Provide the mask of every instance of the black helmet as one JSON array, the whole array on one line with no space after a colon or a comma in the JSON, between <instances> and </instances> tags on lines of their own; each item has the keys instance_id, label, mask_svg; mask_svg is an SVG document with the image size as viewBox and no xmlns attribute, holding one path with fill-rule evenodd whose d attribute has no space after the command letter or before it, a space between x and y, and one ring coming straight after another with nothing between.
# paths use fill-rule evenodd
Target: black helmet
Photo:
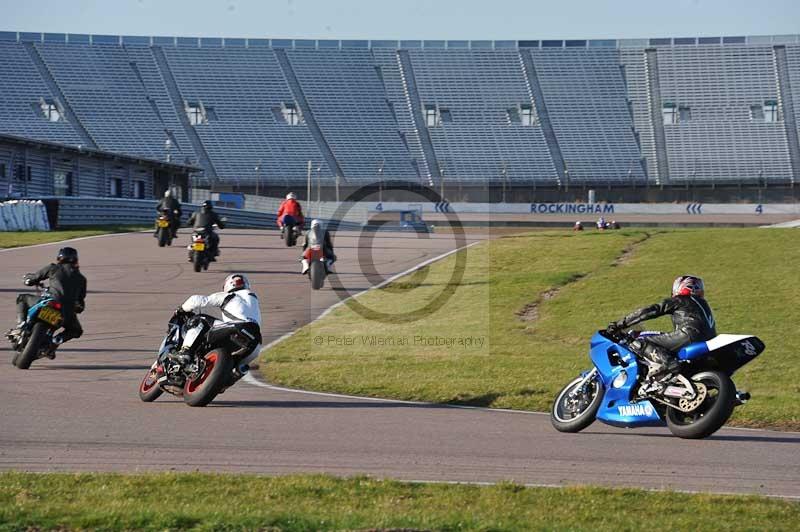
<instances>
[{"instance_id":1,"label":"black helmet","mask_svg":"<svg viewBox=\"0 0 800 532\"><path fill-rule=\"evenodd\" d=\"M78 262L78 253L76 249L71 247L64 247L59 250L57 257L57 263L70 263L74 264Z\"/></svg>"},{"instance_id":2,"label":"black helmet","mask_svg":"<svg viewBox=\"0 0 800 532\"><path fill-rule=\"evenodd\" d=\"M210 200L206 200L201 204L201 208L204 210L213 210L213 204Z\"/></svg>"}]
</instances>

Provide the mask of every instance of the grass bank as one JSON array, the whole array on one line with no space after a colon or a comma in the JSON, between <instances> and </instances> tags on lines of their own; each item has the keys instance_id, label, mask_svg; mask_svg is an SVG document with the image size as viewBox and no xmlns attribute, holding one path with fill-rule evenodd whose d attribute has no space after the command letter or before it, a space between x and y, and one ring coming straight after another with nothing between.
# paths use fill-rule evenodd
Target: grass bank
<instances>
[{"instance_id":1,"label":"grass bank","mask_svg":"<svg viewBox=\"0 0 800 532\"><path fill-rule=\"evenodd\" d=\"M752 392L753 401L735 412L733 424L800 430L800 405L796 401L800 371L794 357L800 341L798 302L800 298L800 232L792 229L737 229L629 230L604 233L547 232L496 239L468 249L463 279L443 308L414 322L371 321L345 305L266 352L262 368L269 380L291 386L333 392L509 408L547 410L558 388L588 365L588 339L595 330L641 306L667 297L673 278L690 272L704 277L719 332L758 334L768 346L764 354L737 374L737 385ZM404 312L434 299L449 284L456 257L452 256L420 272L358 298L363 305L389 314ZM668 317L647 324L648 329L665 330L671 327Z\"/></svg>"},{"instance_id":2,"label":"grass bank","mask_svg":"<svg viewBox=\"0 0 800 532\"><path fill-rule=\"evenodd\" d=\"M358 477L343 479L320 475L273 477L196 474L57 474L1 473L0 478L0 530L65 530L92 529L115 530L253 530L257 529L304 530L401 529L445 530L634 530L649 522L665 529L750 530L795 530L800 517L800 503L755 497L696 495L624 489L582 488L528 488L508 483L489 486L402 483Z\"/></svg>"},{"instance_id":3,"label":"grass bank","mask_svg":"<svg viewBox=\"0 0 800 532\"><path fill-rule=\"evenodd\" d=\"M0 249L5 248L10 248L55 242L76 238L112 233L120 233L136 231L145 229L143 227L121 226L102 226L104 227L80 228L66 230L44 231L8 232L0 232Z\"/></svg>"}]
</instances>

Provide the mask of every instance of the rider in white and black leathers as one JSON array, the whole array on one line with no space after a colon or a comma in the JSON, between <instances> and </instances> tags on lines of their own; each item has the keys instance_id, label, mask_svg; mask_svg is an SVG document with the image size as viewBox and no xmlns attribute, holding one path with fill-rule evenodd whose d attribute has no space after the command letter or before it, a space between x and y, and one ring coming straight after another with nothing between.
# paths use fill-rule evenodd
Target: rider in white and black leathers
<instances>
[{"instance_id":1,"label":"rider in white and black leathers","mask_svg":"<svg viewBox=\"0 0 800 532\"><path fill-rule=\"evenodd\" d=\"M330 234L328 230L323 227L322 223L315 218L311 223L310 228L305 235L303 246L303 253L310 246L321 245L324 257L328 260L331 266L336 260L336 259ZM301 253L301 261L303 265L302 271L303 275L308 269L308 263Z\"/></svg>"},{"instance_id":2,"label":"rider in white and black leathers","mask_svg":"<svg viewBox=\"0 0 800 532\"><path fill-rule=\"evenodd\" d=\"M632 350L653 364L648 374L648 378L658 378L675 372L678 366L676 353L683 347L691 343L706 341L716 336L715 322L711 308L704 298L704 283L699 277L684 275L675 279L672 289L672 297L661 302L635 311L619 321L610 325L610 329L624 329L643 321L653 319L668 314L672 316L674 332L642 337L631 343Z\"/></svg>"},{"instance_id":3,"label":"rider in white and black leathers","mask_svg":"<svg viewBox=\"0 0 800 532\"><path fill-rule=\"evenodd\" d=\"M198 313L204 308L213 307L220 309L222 322L228 322L245 321L257 324L260 331L261 323L261 314L257 295L250 288L249 280L242 274L232 274L225 279L223 291L212 294L208 296L194 295L188 298L180 307L178 311ZM260 342L250 354L242 359L239 369L243 374L249 369L247 365L257 357L261 349Z\"/></svg>"}]
</instances>

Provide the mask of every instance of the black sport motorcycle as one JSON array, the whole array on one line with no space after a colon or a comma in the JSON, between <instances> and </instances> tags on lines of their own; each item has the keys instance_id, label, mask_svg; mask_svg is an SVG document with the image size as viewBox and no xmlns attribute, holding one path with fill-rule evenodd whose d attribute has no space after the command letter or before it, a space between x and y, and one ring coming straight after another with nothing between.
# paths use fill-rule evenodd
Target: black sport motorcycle
<instances>
[{"instance_id":1,"label":"black sport motorcycle","mask_svg":"<svg viewBox=\"0 0 800 532\"><path fill-rule=\"evenodd\" d=\"M213 324L216 318L206 315L177 311L169 321L167 334L161 344L157 358L141 382L139 388L139 398L145 402L152 402L166 392L183 398L184 402L191 406L206 406L218 395L237 382L243 375L239 369L242 359L251 353L261 341L259 326L255 323L242 321Z\"/></svg>"},{"instance_id":2,"label":"black sport motorcycle","mask_svg":"<svg viewBox=\"0 0 800 532\"><path fill-rule=\"evenodd\" d=\"M63 325L62 305L51 296L49 288L41 284L35 284L40 290L40 300L28 310L26 321L20 329L9 331L6 336L10 342L15 353L12 359L12 364L20 369L28 369L34 360L41 358L53 358L57 345L53 341L53 334Z\"/></svg>"},{"instance_id":3,"label":"black sport motorcycle","mask_svg":"<svg viewBox=\"0 0 800 532\"><path fill-rule=\"evenodd\" d=\"M281 231L281 237L284 241L287 247L292 247L296 245L298 237L302 234L302 229L293 216L286 215L283 220L284 224Z\"/></svg>"},{"instance_id":4,"label":"black sport motorcycle","mask_svg":"<svg viewBox=\"0 0 800 532\"><path fill-rule=\"evenodd\" d=\"M173 226L173 221L172 214L169 209L162 209L159 214L155 222L156 228L156 236L159 247L171 246L175 229ZM177 211L173 214L177 217Z\"/></svg>"}]
</instances>

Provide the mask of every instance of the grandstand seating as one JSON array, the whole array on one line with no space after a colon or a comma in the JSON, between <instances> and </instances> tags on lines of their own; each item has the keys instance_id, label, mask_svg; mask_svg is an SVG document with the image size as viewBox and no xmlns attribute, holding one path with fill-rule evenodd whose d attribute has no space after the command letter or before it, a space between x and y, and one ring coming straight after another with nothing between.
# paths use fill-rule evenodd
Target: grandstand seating
<instances>
[{"instance_id":1,"label":"grandstand seating","mask_svg":"<svg viewBox=\"0 0 800 532\"><path fill-rule=\"evenodd\" d=\"M173 162L198 164L206 169L206 177L232 184L284 184L305 182L309 160L315 175L329 183L339 174L343 183L371 182L377 178L479 185L503 180L512 185L601 185L718 183L797 183L800 170L800 152L795 131L800 119L800 36L586 41L338 41L89 36L0 32L0 132L70 145L84 145L138 157L163 160L168 150ZM45 101L59 104L65 117L50 123L39 108ZM203 109L202 123L190 123L186 107ZM676 123L662 124L663 106L675 108ZM777 105L777 121L765 120L764 108ZM287 108L297 109L297 123L285 121Z\"/></svg>"}]
</instances>

